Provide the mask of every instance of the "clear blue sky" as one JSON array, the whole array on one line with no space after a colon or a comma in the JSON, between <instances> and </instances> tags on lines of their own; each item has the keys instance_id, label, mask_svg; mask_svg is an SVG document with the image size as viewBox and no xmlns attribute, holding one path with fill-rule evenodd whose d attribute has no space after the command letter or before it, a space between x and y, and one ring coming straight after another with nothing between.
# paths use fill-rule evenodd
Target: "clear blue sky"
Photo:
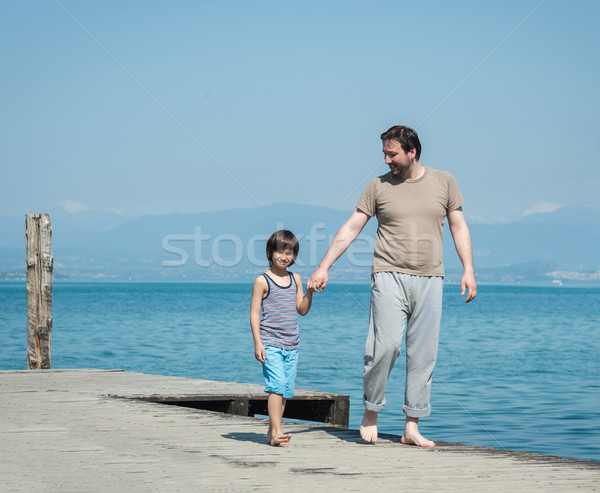
<instances>
[{"instance_id":1,"label":"clear blue sky","mask_svg":"<svg viewBox=\"0 0 600 493\"><path fill-rule=\"evenodd\" d=\"M454 173L464 194L467 215L499 217L515 215L541 202L563 204L598 200L600 139L600 83L599 40L600 3L594 1L530 0L503 2L467 1L303 1L201 1L13 1L0 3L1 97L1 148L0 216L14 216L29 212L44 212L60 203L97 210L114 209L128 215L212 210L291 201L351 210L367 180L386 171L378 135L395 123L417 128L423 145L421 163Z\"/></svg>"}]
</instances>

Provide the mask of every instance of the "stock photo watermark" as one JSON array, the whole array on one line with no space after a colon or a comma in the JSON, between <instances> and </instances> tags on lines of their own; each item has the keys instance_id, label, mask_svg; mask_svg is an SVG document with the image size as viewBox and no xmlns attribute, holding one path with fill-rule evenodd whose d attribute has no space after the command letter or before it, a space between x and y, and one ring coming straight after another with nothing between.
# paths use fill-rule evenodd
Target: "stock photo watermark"
<instances>
[{"instance_id":1,"label":"stock photo watermark","mask_svg":"<svg viewBox=\"0 0 600 493\"><path fill-rule=\"evenodd\" d=\"M169 234L162 238L162 250L172 258L162 260L162 267L177 268L192 265L202 268L216 267L231 268L241 265L249 265L259 268L265 268L269 266L265 251L266 242L271 234L256 234L247 239L235 233L223 233L212 235L204 232L201 226L196 226L192 233ZM442 254L440 250L441 242L436 240L432 234L418 231L418 225L408 224L409 234L385 240L378 243L378 255L390 261L396 261L403 258L410 263L423 263L432 262L434 266L441 264ZM308 234L297 234L300 245L300 253L294 264L301 268L316 268L325 253L334 240L335 234L326 234L327 228L325 223L321 222L312 225ZM357 268L367 268L372 266L375 247L375 239L371 234L362 233L352 243L343 256L348 265ZM278 224L276 229L284 229L283 224Z\"/></svg>"},{"instance_id":2,"label":"stock photo watermark","mask_svg":"<svg viewBox=\"0 0 600 493\"><path fill-rule=\"evenodd\" d=\"M174 257L170 259L162 261L162 266L175 268L186 266L192 261L197 267L207 267L214 266L230 268L246 262L253 266L262 268L269 267L265 252L265 246L270 234L257 234L244 241L238 234L226 233L215 235L204 233L201 226L196 226L193 233L170 234L163 237L162 242L162 250ZM325 223L316 223L311 228L308 234L297 234L301 247L299 256L295 261L295 265L302 267L316 267L327 248L334 239L334 234L325 234L326 227ZM376 239L368 235L361 235L354 242L352 246L346 253L347 260L353 267L370 267L372 263L372 255ZM283 229L283 225L278 224L277 229Z\"/></svg>"}]
</instances>

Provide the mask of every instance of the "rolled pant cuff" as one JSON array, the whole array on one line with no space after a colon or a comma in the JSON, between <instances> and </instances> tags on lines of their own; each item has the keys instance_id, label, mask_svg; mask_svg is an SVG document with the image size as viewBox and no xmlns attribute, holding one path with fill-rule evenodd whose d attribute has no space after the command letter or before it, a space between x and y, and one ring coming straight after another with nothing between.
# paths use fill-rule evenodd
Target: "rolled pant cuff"
<instances>
[{"instance_id":1,"label":"rolled pant cuff","mask_svg":"<svg viewBox=\"0 0 600 493\"><path fill-rule=\"evenodd\" d=\"M429 416L431 413L431 408L430 404L427 408L419 409L414 409L404 405L403 407L403 411L408 417L415 418L421 418Z\"/></svg>"},{"instance_id":2,"label":"rolled pant cuff","mask_svg":"<svg viewBox=\"0 0 600 493\"><path fill-rule=\"evenodd\" d=\"M382 411L385 406L386 403L385 398L382 404L375 404L368 402L364 396L363 398L363 403L366 410L377 412Z\"/></svg>"},{"instance_id":3,"label":"rolled pant cuff","mask_svg":"<svg viewBox=\"0 0 600 493\"><path fill-rule=\"evenodd\" d=\"M293 398L294 394L295 393L288 391L284 389L276 388L266 387L264 391L266 393L272 393L280 395L285 399Z\"/></svg>"}]
</instances>

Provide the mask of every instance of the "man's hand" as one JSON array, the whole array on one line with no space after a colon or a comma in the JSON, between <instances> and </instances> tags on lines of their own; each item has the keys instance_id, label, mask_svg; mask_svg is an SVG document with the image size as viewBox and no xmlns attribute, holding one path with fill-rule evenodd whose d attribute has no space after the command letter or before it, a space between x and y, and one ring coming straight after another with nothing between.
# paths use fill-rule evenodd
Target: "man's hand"
<instances>
[{"instance_id":1,"label":"man's hand","mask_svg":"<svg viewBox=\"0 0 600 493\"><path fill-rule=\"evenodd\" d=\"M474 274L469 272L465 272L462 278L461 283L461 296L465 294L466 290L468 290L467 298L466 298L465 302L468 303L473 300L476 296L477 292L476 280Z\"/></svg>"},{"instance_id":2,"label":"man's hand","mask_svg":"<svg viewBox=\"0 0 600 493\"><path fill-rule=\"evenodd\" d=\"M328 273L327 269L322 268L318 268L310 277L307 282L307 290L314 292L319 292L324 290L328 282Z\"/></svg>"},{"instance_id":3,"label":"man's hand","mask_svg":"<svg viewBox=\"0 0 600 493\"><path fill-rule=\"evenodd\" d=\"M465 294L468 288L468 294L465 302L468 303L476 297L477 289L474 272L472 250L470 233L464 217L462 206L457 209L452 211L447 214L449 228L452 235L457 252L464 269L464 273L461 282L461 296Z\"/></svg>"}]
</instances>

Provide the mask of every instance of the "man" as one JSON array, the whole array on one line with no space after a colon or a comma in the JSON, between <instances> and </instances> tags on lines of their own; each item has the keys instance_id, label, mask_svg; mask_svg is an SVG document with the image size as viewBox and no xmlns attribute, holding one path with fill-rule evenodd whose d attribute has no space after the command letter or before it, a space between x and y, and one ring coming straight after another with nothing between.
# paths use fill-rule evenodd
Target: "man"
<instances>
[{"instance_id":1,"label":"man","mask_svg":"<svg viewBox=\"0 0 600 493\"><path fill-rule=\"evenodd\" d=\"M406 381L404 410L406 421L401 443L431 448L436 444L419 433L417 420L431 413L429 401L432 375L437 356L444 273L442 262L443 226L446 217L464 272L461 282L461 295L467 294L466 303L476 298L476 290L470 234L462 210L463 200L456 182L450 174L427 167L419 162L421 147L417 133L408 127L394 126L381 135L384 156L390 172L371 181L364 190L351 217L339 230L319 266L307 282L307 288L314 291L323 291L328 281L328 270L356 238L371 217L377 216L378 224L373 261L370 321L364 356L365 361L363 382L365 410L359 433L366 442L377 442L377 414L385 405L385 387L396 358L400 352L401 342L406 326Z\"/></svg>"}]
</instances>

